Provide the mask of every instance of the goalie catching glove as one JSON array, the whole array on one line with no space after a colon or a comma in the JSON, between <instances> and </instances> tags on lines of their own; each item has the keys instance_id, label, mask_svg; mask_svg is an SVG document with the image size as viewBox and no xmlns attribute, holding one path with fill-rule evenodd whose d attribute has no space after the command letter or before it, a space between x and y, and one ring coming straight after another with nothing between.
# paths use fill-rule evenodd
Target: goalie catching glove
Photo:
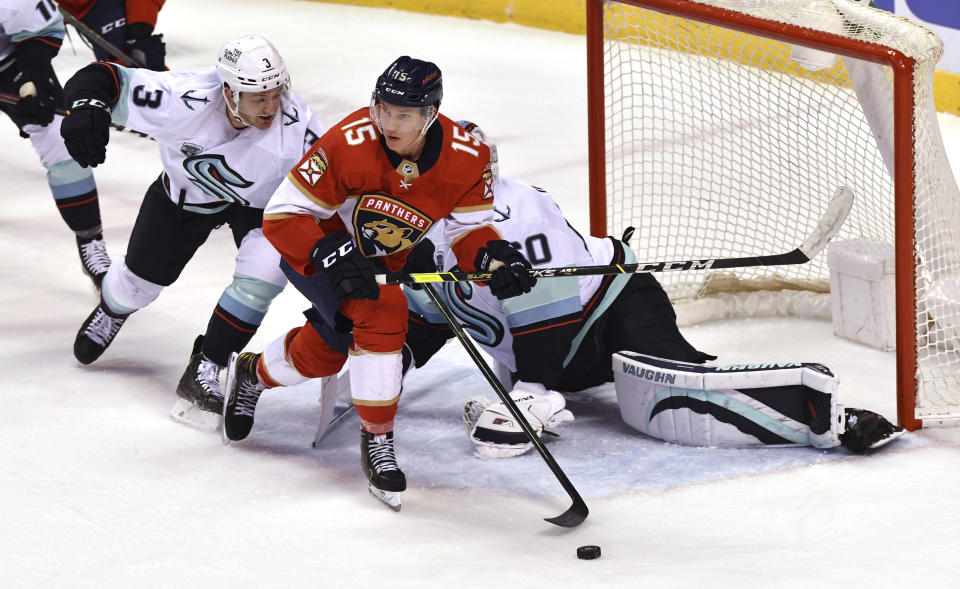
<instances>
[{"instance_id":1,"label":"goalie catching glove","mask_svg":"<svg viewBox=\"0 0 960 589\"><path fill-rule=\"evenodd\" d=\"M494 403L485 397L474 397L467 402L463 410L463 418L468 434L475 445L475 453L482 458L506 458L520 455L531 449L533 445L521 426L512 415L506 405L502 402ZM517 387L511 392L510 396L537 435L541 436L544 431L554 436L548 429L569 421L573 421L574 417L570 411L565 409L565 399L559 392L551 391L532 393L519 387L542 389L542 386L519 382Z\"/></svg>"}]
</instances>

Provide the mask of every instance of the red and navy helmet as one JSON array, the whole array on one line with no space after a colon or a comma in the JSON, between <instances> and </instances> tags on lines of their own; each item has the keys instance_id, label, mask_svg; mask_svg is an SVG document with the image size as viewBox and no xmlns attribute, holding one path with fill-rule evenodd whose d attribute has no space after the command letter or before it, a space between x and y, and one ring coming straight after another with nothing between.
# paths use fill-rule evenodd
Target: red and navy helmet
<instances>
[{"instance_id":1,"label":"red and navy helmet","mask_svg":"<svg viewBox=\"0 0 960 589\"><path fill-rule=\"evenodd\" d=\"M442 97L442 78L440 70L434 63L412 58L408 56L401 56L392 63L377 80L374 95L376 101L399 106L418 107L434 106L438 108Z\"/></svg>"}]
</instances>

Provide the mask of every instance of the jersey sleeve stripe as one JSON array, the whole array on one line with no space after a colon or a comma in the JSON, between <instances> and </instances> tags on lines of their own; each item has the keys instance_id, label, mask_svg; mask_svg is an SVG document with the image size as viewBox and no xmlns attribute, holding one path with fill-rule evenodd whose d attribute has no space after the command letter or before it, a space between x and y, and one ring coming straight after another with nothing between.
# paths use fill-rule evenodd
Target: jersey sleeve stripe
<instances>
[{"instance_id":1,"label":"jersey sleeve stripe","mask_svg":"<svg viewBox=\"0 0 960 589\"><path fill-rule=\"evenodd\" d=\"M290 217L296 216L296 213L266 213L262 216L264 220L275 220L284 219Z\"/></svg>"},{"instance_id":2,"label":"jersey sleeve stripe","mask_svg":"<svg viewBox=\"0 0 960 589\"><path fill-rule=\"evenodd\" d=\"M340 207L337 205L331 205L319 199L307 190L300 182L297 174L290 172L287 177L288 181L305 197L313 203L322 208L329 211L335 211Z\"/></svg>"},{"instance_id":3,"label":"jersey sleeve stripe","mask_svg":"<svg viewBox=\"0 0 960 589\"><path fill-rule=\"evenodd\" d=\"M452 213L465 213L488 210L492 210L493 206L493 202L489 202L491 203L480 205L461 207L456 207L452 209Z\"/></svg>"}]
</instances>

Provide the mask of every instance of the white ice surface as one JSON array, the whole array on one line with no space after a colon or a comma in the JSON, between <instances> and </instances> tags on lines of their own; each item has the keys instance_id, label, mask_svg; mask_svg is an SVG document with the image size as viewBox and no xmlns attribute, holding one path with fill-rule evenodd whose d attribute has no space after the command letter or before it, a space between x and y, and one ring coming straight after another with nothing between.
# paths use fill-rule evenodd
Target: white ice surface
<instances>
[{"instance_id":1,"label":"white ice surface","mask_svg":"<svg viewBox=\"0 0 960 589\"><path fill-rule=\"evenodd\" d=\"M309 447L319 412L316 391L305 388L265 394L250 439L225 448L215 436L184 428L167 417L192 342L232 274L233 243L225 229L215 233L182 275L153 305L132 317L104 358L87 368L74 361L71 348L76 330L97 301L77 262L72 236L55 212L38 159L8 121L0 124L4 208L0 218L0 349L6 380L0 411L0 583L5 587L352 587L357 586L678 587L955 587L960 556L960 431L932 429L909 435L872 456L855 457L840 449L720 450L681 448L645 439L620 422L611 389L570 401L577 418L549 448L592 508L587 522L572 531L553 527L540 519L561 513L570 502L537 455L497 463L474 458L459 419L459 406L471 395L491 393L465 354L451 343L430 366L411 375L397 421L398 454L410 482L401 513L391 512L368 496L360 469L356 420L345 422L316 449ZM499 145L502 173L549 188L578 229L587 230L585 38L515 26L289 0L170 2L160 15L170 66L211 65L222 40L253 31L272 39L288 61L296 88L329 121L367 102L374 78L399 54L434 59L445 72L444 112L479 122ZM843 402L894 415L894 356L834 338L828 321L768 319L718 322L684 329L692 343L728 362L790 360L821 361L840 373ZM114 132L105 164L96 170L108 245L113 255L122 254L144 190L160 171L151 142ZM250 348L256 350L301 320L302 299L290 288L276 302ZM92 56L73 36L56 62L63 80ZM951 156L960 150L960 121L944 115L942 122ZM575 559L576 546L598 543L604 555L592 563Z\"/></svg>"}]
</instances>

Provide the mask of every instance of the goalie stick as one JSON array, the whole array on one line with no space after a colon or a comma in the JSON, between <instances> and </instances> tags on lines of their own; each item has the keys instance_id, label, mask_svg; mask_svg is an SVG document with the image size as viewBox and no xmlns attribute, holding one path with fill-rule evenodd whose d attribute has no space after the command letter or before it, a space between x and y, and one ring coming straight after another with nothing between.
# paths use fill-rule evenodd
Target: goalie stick
<instances>
[{"instance_id":1,"label":"goalie stick","mask_svg":"<svg viewBox=\"0 0 960 589\"><path fill-rule=\"evenodd\" d=\"M563 514L545 520L558 526L570 528L580 525L588 515L589 509L573 485L537 435L507 392L453 316L448 306L435 291L433 284L425 284L424 289L468 354L530 440L573 501L572 505Z\"/></svg>"},{"instance_id":2,"label":"goalie stick","mask_svg":"<svg viewBox=\"0 0 960 589\"><path fill-rule=\"evenodd\" d=\"M111 122L110 125L114 129L132 134L142 138L147 138L153 140L153 138L146 134ZM4 92L0 92L0 103L4 103L14 105L19 101L18 97L12 94ZM62 116L69 114L68 111L62 108L55 108L55 114Z\"/></svg>"},{"instance_id":3,"label":"goalie stick","mask_svg":"<svg viewBox=\"0 0 960 589\"><path fill-rule=\"evenodd\" d=\"M529 270L530 276L537 278L662 272L737 268L741 267L803 264L813 259L838 232L852 207L854 195L848 187L842 186L837 190L814 231L796 248L786 253L754 256L675 261L551 268L538 268ZM378 284L422 283L477 281L490 281L493 272L471 272L455 271L428 273L406 273L399 271L375 275Z\"/></svg>"},{"instance_id":4,"label":"goalie stick","mask_svg":"<svg viewBox=\"0 0 960 589\"><path fill-rule=\"evenodd\" d=\"M111 43L82 21L61 8L60 12L65 20L70 24L83 36L109 53L122 65L130 67L146 67L140 61L125 53L119 48Z\"/></svg>"}]
</instances>

